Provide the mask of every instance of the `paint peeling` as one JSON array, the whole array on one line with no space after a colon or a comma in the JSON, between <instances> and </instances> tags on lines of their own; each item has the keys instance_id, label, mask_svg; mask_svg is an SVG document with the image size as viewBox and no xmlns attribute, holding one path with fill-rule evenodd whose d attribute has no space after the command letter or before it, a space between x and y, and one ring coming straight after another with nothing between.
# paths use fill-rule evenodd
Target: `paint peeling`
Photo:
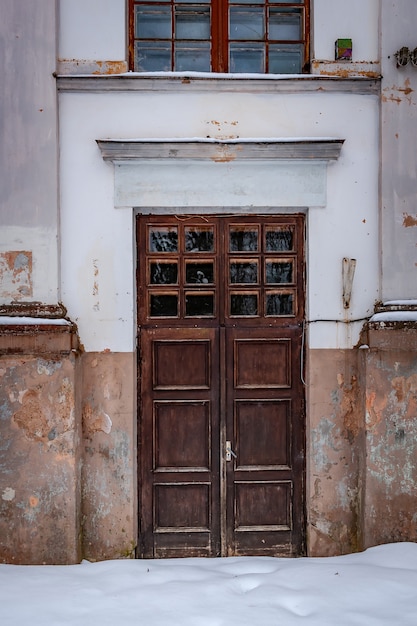
<instances>
[{"instance_id":1,"label":"paint peeling","mask_svg":"<svg viewBox=\"0 0 417 626\"><path fill-rule=\"evenodd\" d=\"M417 216L413 216L406 213L403 213L403 226L407 228L417 226Z\"/></svg>"},{"instance_id":2,"label":"paint peeling","mask_svg":"<svg viewBox=\"0 0 417 626\"><path fill-rule=\"evenodd\" d=\"M43 441L47 440L48 432L51 430L44 412L37 390L27 390L24 394L22 400L22 408L18 411L14 413L12 420L18 427L22 429L26 437L31 440L38 441Z\"/></svg>"},{"instance_id":3,"label":"paint peeling","mask_svg":"<svg viewBox=\"0 0 417 626\"><path fill-rule=\"evenodd\" d=\"M237 139L240 137L234 132L229 132L235 129L234 128L238 126L239 122L237 120L227 121L210 120L206 122L206 124L214 127L217 132L215 135L217 139L226 140L233 139ZM207 135L207 139L211 137L211 135ZM228 127L233 127L233 129L231 128Z\"/></svg>"},{"instance_id":4,"label":"paint peeling","mask_svg":"<svg viewBox=\"0 0 417 626\"><path fill-rule=\"evenodd\" d=\"M100 311L99 292L99 272L98 259L93 259L92 263L93 265L93 282L92 295L96 299L93 305L93 311Z\"/></svg>"},{"instance_id":5,"label":"paint peeling","mask_svg":"<svg viewBox=\"0 0 417 626\"><path fill-rule=\"evenodd\" d=\"M341 78L358 77L362 77L372 79L379 79L381 74L379 62L365 61L355 61L347 63L344 61L334 61L312 60L311 65L311 69L312 73L324 76L332 76Z\"/></svg>"},{"instance_id":6,"label":"paint peeling","mask_svg":"<svg viewBox=\"0 0 417 626\"><path fill-rule=\"evenodd\" d=\"M106 434L110 434L112 427L112 421L109 415L102 410L96 410L89 404L85 404L83 412L83 423L85 432L87 436L91 436L93 434L97 432L103 432Z\"/></svg>"},{"instance_id":7,"label":"paint peeling","mask_svg":"<svg viewBox=\"0 0 417 626\"><path fill-rule=\"evenodd\" d=\"M10 487L7 487L3 490L2 495L2 500L11 502L12 501L14 500L16 493L14 489Z\"/></svg>"},{"instance_id":8,"label":"paint peeling","mask_svg":"<svg viewBox=\"0 0 417 626\"><path fill-rule=\"evenodd\" d=\"M410 86L410 79L406 78L404 82L404 86L402 87L395 85L388 87L384 88L382 93L381 98L383 102L393 102L399 105L401 102L406 101L408 105L412 105L413 101L411 95L415 91Z\"/></svg>"},{"instance_id":9,"label":"paint peeling","mask_svg":"<svg viewBox=\"0 0 417 626\"><path fill-rule=\"evenodd\" d=\"M39 375L44 375L51 376L58 370L62 367L62 363L58 360L50 360L38 359L37 366L37 371Z\"/></svg>"},{"instance_id":10,"label":"paint peeling","mask_svg":"<svg viewBox=\"0 0 417 626\"><path fill-rule=\"evenodd\" d=\"M356 375L351 375L348 383L345 382L344 374L339 373L337 377L339 387L341 391L340 406L345 431L350 442L352 442L353 438L358 436L363 427L360 409L358 407L358 383Z\"/></svg>"},{"instance_id":11,"label":"paint peeling","mask_svg":"<svg viewBox=\"0 0 417 626\"><path fill-rule=\"evenodd\" d=\"M32 264L32 252L28 251L9 251L0 253L0 282L1 288L0 295L2 299L9 300L18 300L33 296L32 273L33 269Z\"/></svg>"},{"instance_id":12,"label":"paint peeling","mask_svg":"<svg viewBox=\"0 0 417 626\"><path fill-rule=\"evenodd\" d=\"M58 59L57 70L58 74L63 75L91 74L96 75L110 75L126 73L128 70L128 63L124 60L96 60L74 59Z\"/></svg>"}]
</instances>

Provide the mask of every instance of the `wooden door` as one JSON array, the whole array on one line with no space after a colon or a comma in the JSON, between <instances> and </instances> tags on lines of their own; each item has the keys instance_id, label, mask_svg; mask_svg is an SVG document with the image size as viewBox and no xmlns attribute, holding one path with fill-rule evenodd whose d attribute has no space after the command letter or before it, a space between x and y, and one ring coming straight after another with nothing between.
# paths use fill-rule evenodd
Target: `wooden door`
<instances>
[{"instance_id":1,"label":"wooden door","mask_svg":"<svg viewBox=\"0 0 417 626\"><path fill-rule=\"evenodd\" d=\"M139 557L246 555L302 555L304 544L304 391L301 379L304 282L303 215L280 217L138 216L138 321L140 389L139 460Z\"/></svg>"}]
</instances>

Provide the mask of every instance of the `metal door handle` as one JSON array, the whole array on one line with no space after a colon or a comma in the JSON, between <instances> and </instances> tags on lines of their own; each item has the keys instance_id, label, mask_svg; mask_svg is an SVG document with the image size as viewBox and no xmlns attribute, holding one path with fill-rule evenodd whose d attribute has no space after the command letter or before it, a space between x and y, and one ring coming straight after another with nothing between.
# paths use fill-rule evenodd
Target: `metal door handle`
<instances>
[{"instance_id":1,"label":"metal door handle","mask_svg":"<svg viewBox=\"0 0 417 626\"><path fill-rule=\"evenodd\" d=\"M231 447L231 441L226 441L226 446L225 455L226 461L231 461L233 456L236 460L237 456L234 452Z\"/></svg>"}]
</instances>

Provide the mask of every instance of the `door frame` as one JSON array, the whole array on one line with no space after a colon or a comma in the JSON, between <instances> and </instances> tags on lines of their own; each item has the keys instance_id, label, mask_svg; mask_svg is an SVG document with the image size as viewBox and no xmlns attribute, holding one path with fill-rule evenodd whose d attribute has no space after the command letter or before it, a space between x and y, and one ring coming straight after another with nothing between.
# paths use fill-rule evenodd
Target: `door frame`
<instances>
[{"instance_id":1,"label":"door frame","mask_svg":"<svg viewBox=\"0 0 417 626\"><path fill-rule=\"evenodd\" d=\"M300 475L302 496L301 527L302 539L297 557L305 554L306 548L307 517L306 512L306 408L304 376L305 364L305 345L304 326L306 298L306 239L307 211L302 210L294 211L289 210L285 213L279 212L239 212L232 209L231 211L218 213L212 210L201 214L208 218L224 218L251 219L274 218L283 219L298 216L302 218L302 261L303 271L302 278L299 278L303 295L303 316L300 361L300 379L303 393L300 401L303 421L301 436L303 440L302 448L303 452L303 468ZM226 505L222 505L221 501L226 502L227 480L227 463L222 453L220 453L219 463L220 495L220 534L221 556L227 556L231 553L228 547L228 533L226 517ZM142 466L141 462L142 440L140 415L142 410L142 379L140 333L140 327L137 323L137 370L138 442L138 464L139 474L142 479ZM139 217L155 217L163 221L165 217L176 215L195 217L201 215L197 209L193 211L188 209L174 210L168 208L162 210L137 212L135 216L135 224L137 225ZM219 408L221 416L226 414L226 400L225 385L227 365L225 359L219 359L220 385L220 394L221 402ZM226 420L220 420L220 450L224 449L226 442ZM225 354L225 326L218 327L219 335L220 353ZM140 518L139 514L138 541L137 557L141 558L139 548L141 539ZM140 512L142 499L141 494L141 483L138 482L138 503Z\"/></svg>"}]
</instances>

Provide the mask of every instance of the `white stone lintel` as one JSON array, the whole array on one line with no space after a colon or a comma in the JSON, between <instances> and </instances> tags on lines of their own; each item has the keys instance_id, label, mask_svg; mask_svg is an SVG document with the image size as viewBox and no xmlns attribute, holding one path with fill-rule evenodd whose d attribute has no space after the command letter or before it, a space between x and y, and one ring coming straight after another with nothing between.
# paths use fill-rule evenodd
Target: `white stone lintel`
<instances>
[{"instance_id":1,"label":"white stone lintel","mask_svg":"<svg viewBox=\"0 0 417 626\"><path fill-rule=\"evenodd\" d=\"M287 208L322 207L326 205L326 182L327 164L339 157L344 140L328 138L315 139L297 138L284 139L211 140L207 139L97 140L98 145L105 160L113 163L115 167L115 206L144 208L161 207L181 207L185 209L204 207L218 211L220 207L239 208L248 206L252 210L262 207Z\"/></svg>"}]
</instances>

